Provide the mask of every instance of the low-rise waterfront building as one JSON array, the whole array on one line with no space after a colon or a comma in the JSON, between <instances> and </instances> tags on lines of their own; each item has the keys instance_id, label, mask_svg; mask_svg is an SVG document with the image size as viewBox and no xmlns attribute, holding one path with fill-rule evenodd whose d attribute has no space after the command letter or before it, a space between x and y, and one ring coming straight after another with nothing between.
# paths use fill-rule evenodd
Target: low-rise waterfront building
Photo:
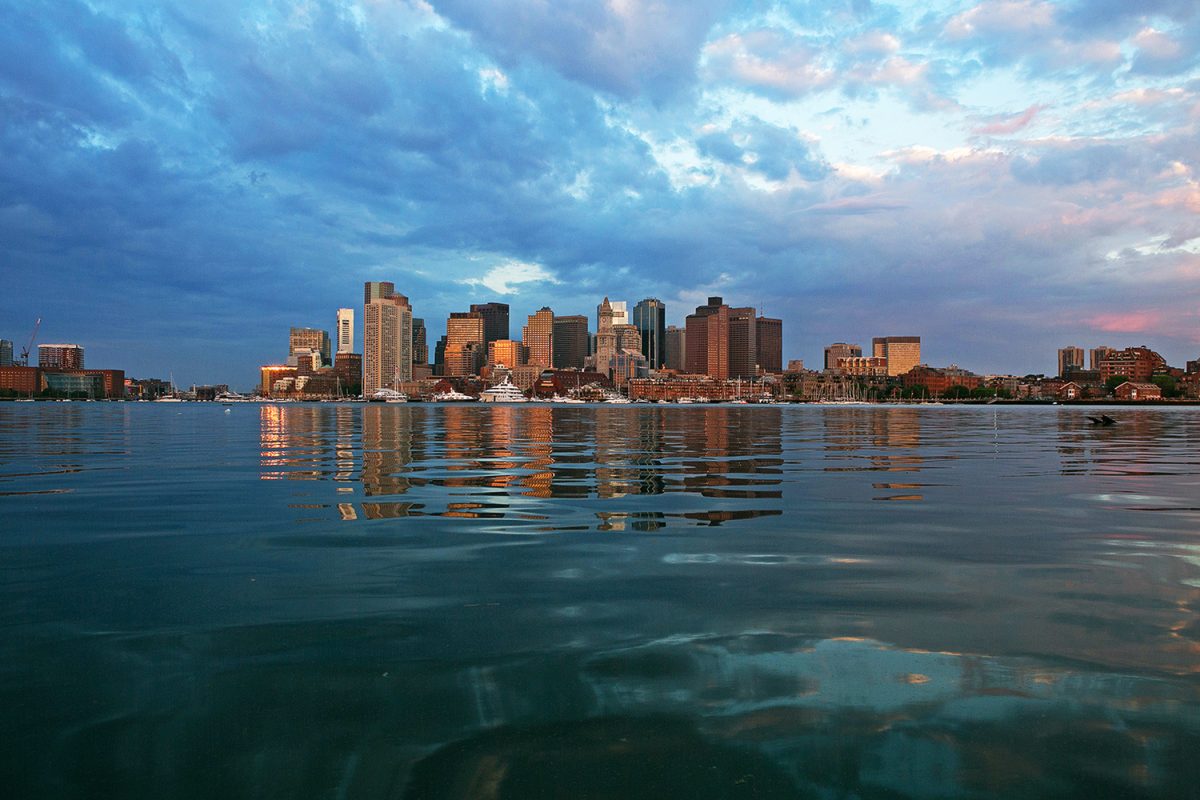
<instances>
[{"instance_id":1,"label":"low-rise waterfront building","mask_svg":"<svg viewBox=\"0 0 1200 800\"><path fill-rule=\"evenodd\" d=\"M1126 381L1115 388L1114 395L1118 400L1134 401L1157 400L1162 399L1162 390L1158 385L1146 382Z\"/></svg>"}]
</instances>

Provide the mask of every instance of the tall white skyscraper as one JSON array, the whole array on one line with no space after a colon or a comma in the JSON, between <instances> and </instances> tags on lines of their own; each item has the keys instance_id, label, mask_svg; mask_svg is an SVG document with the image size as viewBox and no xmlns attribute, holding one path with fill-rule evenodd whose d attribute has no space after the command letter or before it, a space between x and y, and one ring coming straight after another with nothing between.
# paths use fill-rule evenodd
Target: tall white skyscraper
<instances>
[{"instance_id":1,"label":"tall white skyscraper","mask_svg":"<svg viewBox=\"0 0 1200 800\"><path fill-rule=\"evenodd\" d=\"M354 353L354 310L350 308L340 308L337 312L336 337L337 342L336 353Z\"/></svg>"}]
</instances>

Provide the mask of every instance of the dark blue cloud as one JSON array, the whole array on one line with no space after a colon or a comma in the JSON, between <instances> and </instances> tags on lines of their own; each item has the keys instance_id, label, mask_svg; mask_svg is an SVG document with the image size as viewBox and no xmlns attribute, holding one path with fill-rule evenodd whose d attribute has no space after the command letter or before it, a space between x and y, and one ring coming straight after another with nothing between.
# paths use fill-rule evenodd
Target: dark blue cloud
<instances>
[{"instance_id":1,"label":"dark blue cloud","mask_svg":"<svg viewBox=\"0 0 1200 800\"><path fill-rule=\"evenodd\" d=\"M91 364L249 386L257 364L280 357L290 324L328 325L337 306L359 304L361 280L400 281L437 338L447 313L491 296L464 283L509 258L541 265L560 282L525 285L508 298L517 317L547 303L563 313L590 313L599 297L661 296L675 322L709 291L742 303L767 298L769 311L787 316L788 349L811 359L827 339L918 329L953 335L953 297L984 310L990 291L1006 309L1026 302L1041 311L1070 302L1070 270L1087 270L1100 238L1118 233L1133 241L1164 231L1186 241L1186 176L1161 177L1198 159L1186 115L1194 85L1155 120L1166 134L1151 138L1133 128L1150 117L1130 106L1108 120L1121 135L1088 135L1086 144L1028 143L1013 155L884 157L876 144L857 171L833 162L811 132L827 121L784 104L741 106L736 85L704 85L694 66L707 43L759 25L753 4L436 3L437 17L421 3L265 5L228 3L6 5L0 39L0 221L5 289L0 295L1 337L17 339L42 315L47 336L85 343ZM908 34L896 5L838 2L785 8L815 22L824 47L841 47L849 36ZM982 60L933 47L927 58L896 65L923 68L902 94L913 105L953 97L960 82L987 68ZM830 56L842 79L829 85L860 100L891 89L877 73L889 55L862 42ZM1158 218L1091 195L1098 180L1142 197ZM1097 212L1073 226L1046 225L1046 205ZM1003 363L1008 354L1001 343L964 354ZM1088 297L1097 306L1124 302L1122 287ZM1051 324L1025 321L1031 342ZM1135 268L1151 272L1163 263L1147 256Z\"/></svg>"}]
</instances>

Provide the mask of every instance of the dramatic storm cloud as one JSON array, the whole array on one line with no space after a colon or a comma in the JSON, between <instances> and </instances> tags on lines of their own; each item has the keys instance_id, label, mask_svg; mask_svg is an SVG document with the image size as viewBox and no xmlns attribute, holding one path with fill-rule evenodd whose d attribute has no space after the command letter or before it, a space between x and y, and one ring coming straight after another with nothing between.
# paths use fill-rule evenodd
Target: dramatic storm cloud
<instances>
[{"instance_id":1,"label":"dramatic storm cloud","mask_svg":"<svg viewBox=\"0 0 1200 800\"><path fill-rule=\"evenodd\" d=\"M0 336L23 343L38 316L43 338L84 344L89 365L250 388L256 365L283 357L289 325L331 327L336 307L359 305L363 280L394 280L437 337L449 312L495 298L512 304L516 333L524 315L548 304L558 313L592 313L599 299L662 298L674 324L711 293L785 319L785 355L816 364L829 341L919 333L928 362L1004 372L1052 371L1056 347L1149 344L1177 364L1200 352L1200 9L1183 0L1049 2L1041 0L891 4L866 0L795 3L641 0L364 0L360 2L0 2L0 271Z\"/></svg>"}]
</instances>

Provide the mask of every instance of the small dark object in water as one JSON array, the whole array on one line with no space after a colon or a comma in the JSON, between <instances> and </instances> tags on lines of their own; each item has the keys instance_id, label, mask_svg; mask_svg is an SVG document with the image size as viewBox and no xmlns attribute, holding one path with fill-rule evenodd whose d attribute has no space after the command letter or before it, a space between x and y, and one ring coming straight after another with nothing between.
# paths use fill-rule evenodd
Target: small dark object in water
<instances>
[{"instance_id":1,"label":"small dark object in water","mask_svg":"<svg viewBox=\"0 0 1200 800\"><path fill-rule=\"evenodd\" d=\"M1088 418L1092 423L1093 425L1104 426L1110 426L1116 424L1116 420L1107 415L1102 415L1098 418L1089 416Z\"/></svg>"}]
</instances>

